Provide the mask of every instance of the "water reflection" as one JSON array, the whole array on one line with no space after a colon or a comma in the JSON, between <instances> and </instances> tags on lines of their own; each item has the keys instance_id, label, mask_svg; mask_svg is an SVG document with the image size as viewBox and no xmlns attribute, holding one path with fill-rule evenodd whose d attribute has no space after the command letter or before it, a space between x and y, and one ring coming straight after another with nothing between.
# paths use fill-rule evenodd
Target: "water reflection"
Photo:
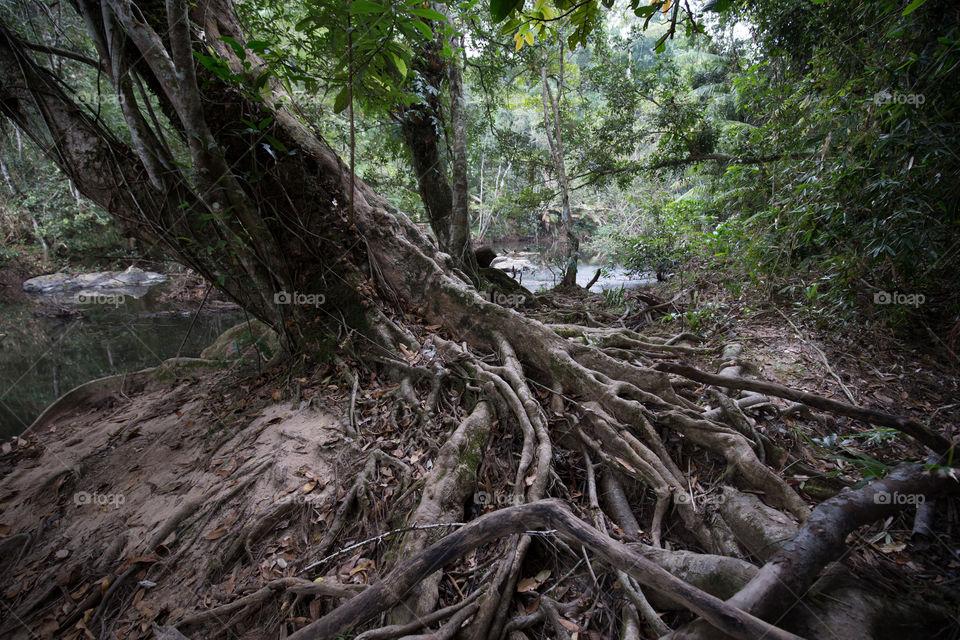
<instances>
[{"instance_id":1,"label":"water reflection","mask_svg":"<svg viewBox=\"0 0 960 640\"><path fill-rule=\"evenodd\" d=\"M19 434L55 399L74 387L96 378L143 369L175 356L183 343L180 356L195 357L224 331L244 319L241 312L201 313L188 334L192 318L192 311L173 311L160 305L158 291L154 289L138 299L128 295L121 304L42 305L33 300L20 304L0 305L0 334L7 334L0 342L0 440Z\"/></svg>"}]
</instances>

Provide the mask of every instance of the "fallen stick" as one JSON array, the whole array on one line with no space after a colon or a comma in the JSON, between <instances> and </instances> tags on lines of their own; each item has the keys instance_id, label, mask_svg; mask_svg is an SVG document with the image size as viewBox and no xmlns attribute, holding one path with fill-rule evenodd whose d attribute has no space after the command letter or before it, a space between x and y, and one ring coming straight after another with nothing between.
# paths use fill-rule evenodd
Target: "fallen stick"
<instances>
[{"instance_id":1,"label":"fallen stick","mask_svg":"<svg viewBox=\"0 0 960 640\"><path fill-rule=\"evenodd\" d=\"M869 423L893 428L914 438L940 455L946 454L953 445L947 438L930 430L918 422L909 418L863 408L770 382L708 373L685 364L662 362L653 366L655 370L671 373L702 383L722 387L751 390L761 393L791 400L819 409L860 420Z\"/></svg>"},{"instance_id":2,"label":"fallen stick","mask_svg":"<svg viewBox=\"0 0 960 640\"><path fill-rule=\"evenodd\" d=\"M762 637L772 640L799 640L796 636L735 608L672 575L623 544L604 535L580 520L559 500L550 499L498 510L480 517L458 531L449 535L397 567L381 581L325 616L291 635L289 640L326 640L352 629L401 601L406 593L421 580L452 561L463 557L471 550L493 539L539 528L553 529L590 549L613 566L622 569L641 583L679 602L708 621L725 635L746 640Z\"/></svg>"},{"instance_id":3,"label":"fallen stick","mask_svg":"<svg viewBox=\"0 0 960 640\"><path fill-rule=\"evenodd\" d=\"M353 585L345 585L323 582L313 582L305 579L293 577L285 577L271 581L256 591L216 607L198 611L187 616L175 623L176 627L184 628L199 625L214 620L220 622L220 619L236 611L248 606L261 603L274 596L290 591L303 595L343 598L354 598L358 592Z\"/></svg>"}]
</instances>

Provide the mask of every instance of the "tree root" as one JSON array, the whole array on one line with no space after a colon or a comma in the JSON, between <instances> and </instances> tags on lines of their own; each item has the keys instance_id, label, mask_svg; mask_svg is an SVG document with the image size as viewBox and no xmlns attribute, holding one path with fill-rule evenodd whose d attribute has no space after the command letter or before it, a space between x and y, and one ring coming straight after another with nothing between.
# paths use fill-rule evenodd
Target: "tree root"
<instances>
[{"instance_id":1,"label":"tree root","mask_svg":"<svg viewBox=\"0 0 960 640\"><path fill-rule=\"evenodd\" d=\"M948 439L911 419L882 412L858 407L773 383L711 374L687 365L662 362L653 367L659 371L668 372L707 384L732 388L750 390L803 403L809 406L866 422L896 429L914 438L938 454L945 455L953 445Z\"/></svg>"},{"instance_id":2,"label":"tree root","mask_svg":"<svg viewBox=\"0 0 960 640\"><path fill-rule=\"evenodd\" d=\"M686 354L702 354L711 353L711 349L679 345L675 342L661 341L654 341L628 329L604 328L590 328L577 325L565 325L549 325L551 329L564 338L580 338L594 345L602 348L611 347L640 351L656 356Z\"/></svg>"},{"instance_id":3,"label":"tree root","mask_svg":"<svg viewBox=\"0 0 960 640\"><path fill-rule=\"evenodd\" d=\"M387 640L399 637L435 623L472 605L485 593L485 589L477 589L462 601L426 614L409 623L392 625L366 631L356 636L355 640ZM471 614L477 610L472 609Z\"/></svg>"},{"instance_id":4,"label":"tree root","mask_svg":"<svg viewBox=\"0 0 960 640\"><path fill-rule=\"evenodd\" d=\"M381 581L327 615L290 636L291 640L330 638L360 624L399 602L405 593L423 578L484 542L513 533L520 533L539 526L554 529L592 550L612 565L622 568L639 582L684 603L687 608L703 617L723 632L744 639L760 637L798 640L795 636L734 608L678 579L624 545L604 536L578 519L558 500L544 500L538 502L502 509L482 516L457 532L446 537L417 556L402 563Z\"/></svg>"},{"instance_id":5,"label":"tree root","mask_svg":"<svg viewBox=\"0 0 960 640\"><path fill-rule=\"evenodd\" d=\"M454 522L462 519L464 502L468 493L472 491L476 483L476 466L488 437L492 421L490 404L482 400L441 447L433 468L428 476L420 503L410 520L411 524ZM427 577L410 591L405 601L405 606L397 609L394 616L396 624L403 624L422 617L434 609L439 598L438 586L442 575L438 573ZM409 533L404 543L402 558L418 553L440 536L439 529L417 529Z\"/></svg>"},{"instance_id":6,"label":"tree root","mask_svg":"<svg viewBox=\"0 0 960 640\"><path fill-rule=\"evenodd\" d=\"M615 573L623 589L628 595L637 611L641 612L648 625L660 636L670 633L670 629L660 618L643 593L641 588L622 568L615 568ZM587 490L590 508L592 512L595 527L606 536L607 530L598 500L594 467L585 448L583 454L587 475Z\"/></svg>"},{"instance_id":7,"label":"tree root","mask_svg":"<svg viewBox=\"0 0 960 640\"><path fill-rule=\"evenodd\" d=\"M931 472L919 465L902 464L884 478L857 490L847 490L820 504L793 539L785 543L748 584L727 602L732 606L765 619L775 619L796 602L799 594L804 594L823 566L840 556L846 548L845 539L855 528L898 513L905 507L897 496L924 496L928 498L943 492L956 492L960 487L955 479L941 471ZM718 638L717 632L701 620L671 634L674 639Z\"/></svg>"},{"instance_id":8,"label":"tree root","mask_svg":"<svg viewBox=\"0 0 960 640\"><path fill-rule=\"evenodd\" d=\"M255 605L261 604L271 598L287 592L303 595L337 598L352 598L362 591L363 587L359 585L340 585L329 582L316 582L294 577L286 577L274 580L252 593L222 605L185 616L174 624L181 629L198 626L212 622L222 624L221 619L233 613Z\"/></svg>"}]
</instances>

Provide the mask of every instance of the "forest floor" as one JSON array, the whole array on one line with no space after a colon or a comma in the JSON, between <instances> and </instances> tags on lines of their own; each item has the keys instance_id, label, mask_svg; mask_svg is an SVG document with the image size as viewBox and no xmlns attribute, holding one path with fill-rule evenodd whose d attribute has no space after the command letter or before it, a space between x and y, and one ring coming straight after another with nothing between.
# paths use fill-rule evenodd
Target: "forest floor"
<instances>
[{"instance_id":1,"label":"forest floor","mask_svg":"<svg viewBox=\"0 0 960 640\"><path fill-rule=\"evenodd\" d=\"M121 378L76 397L0 451L0 638L152 638L156 628L172 625L189 637L282 638L378 580L394 564L419 496L448 433L467 413L455 397L445 398L441 417L413 428L419 408L407 405L395 382L367 373L352 378L347 368L296 359L271 368L252 347L240 359L215 363L179 362L146 373ZM744 375L957 429L960 413L958 369L942 349L903 345L888 330L825 332L773 304L752 307L705 280L692 284L698 295L667 304L679 292L675 286L627 292L622 299L590 294L540 296L528 314L570 323L635 324L647 335L701 334L708 348L740 343ZM913 510L852 533L841 564L881 602L916 602L917 617L900 637L957 637L947 624L960 610L960 513L953 498L937 509L933 539L913 537ZM754 426L779 448L806 462L802 468L766 460L811 506L902 461L924 459L924 449L893 431L829 416L779 415L790 403L775 399L750 417ZM531 637L560 637L558 626L589 639L619 637L624 589L603 562L570 555L549 536L541 536L531 547L510 618ZM464 507L464 521L504 505L519 446L518 435L496 428L478 464L476 495ZM724 461L673 433L666 443L687 466L690 497L704 509L718 508L726 478ZM440 607L462 604L500 548L491 542L444 569ZM557 443L551 492L588 520L587 479L577 451ZM645 544L655 502L642 491L627 492ZM668 517L662 532L666 549L696 548L696 542ZM671 628L693 618L683 609L651 599ZM714 372L724 364L718 353L683 357L683 361ZM641 301L665 303L656 313L637 314ZM643 623L640 637L657 637ZM423 354L403 354L415 365ZM615 526L612 536L627 540Z\"/></svg>"}]
</instances>

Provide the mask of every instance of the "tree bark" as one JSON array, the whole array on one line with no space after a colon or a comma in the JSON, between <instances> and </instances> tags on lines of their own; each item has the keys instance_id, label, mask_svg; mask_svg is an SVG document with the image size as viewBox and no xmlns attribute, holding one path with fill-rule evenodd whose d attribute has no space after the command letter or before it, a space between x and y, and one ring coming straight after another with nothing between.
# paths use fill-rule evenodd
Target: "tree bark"
<instances>
[{"instance_id":1,"label":"tree bark","mask_svg":"<svg viewBox=\"0 0 960 640\"><path fill-rule=\"evenodd\" d=\"M467 149L467 119L462 78L462 70L457 60L455 59L446 62L450 99L450 113L452 172L452 212L449 251L456 261L477 285L479 282L479 272L471 240L469 204L468 164ZM463 36L456 28L452 12L448 9L447 16L454 33L450 40L450 45L455 55L463 49Z\"/></svg>"},{"instance_id":2,"label":"tree bark","mask_svg":"<svg viewBox=\"0 0 960 640\"><path fill-rule=\"evenodd\" d=\"M577 265L579 254L579 240L573 230L572 225L568 180L566 174L559 108L559 101L562 95L562 81L558 81L557 95L554 96L548 80L547 55L545 50L541 72L543 109L546 134L556 174L561 197L561 212L559 224L559 230L563 237L564 274L560 286L567 287L576 285Z\"/></svg>"},{"instance_id":3,"label":"tree bark","mask_svg":"<svg viewBox=\"0 0 960 640\"><path fill-rule=\"evenodd\" d=\"M415 86L421 100L410 107L400 109L401 127L415 173L419 192L430 223L442 251L451 255L457 267L468 275L473 284L479 284L479 273L473 250L470 231L466 139L466 119L461 70L457 62L444 60L439 51L439 43L432 43L419 51L418 62L414 69L418 77ZM447 109L450 127L449 140L449 152L452 162L452 185L447 176L447 156L441 147L441 137L445 135L444 107L441 88L445 82L448 86L449 102ZM462 35L455 31L448 44L455 52L462 47ZM450 26L454 27L452 10L445 12ZM434 6L439 12L444 7Z\"/></svg>"}]
</instances>

